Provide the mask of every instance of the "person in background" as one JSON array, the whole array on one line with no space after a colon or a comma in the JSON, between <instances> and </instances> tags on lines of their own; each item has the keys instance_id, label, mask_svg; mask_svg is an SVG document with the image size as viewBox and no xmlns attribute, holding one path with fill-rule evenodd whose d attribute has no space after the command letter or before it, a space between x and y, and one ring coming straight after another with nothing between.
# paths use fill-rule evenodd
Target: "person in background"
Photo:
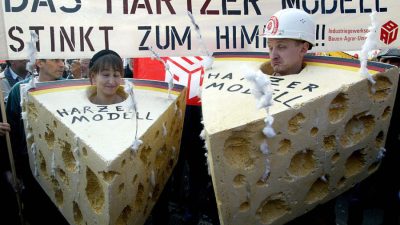
<instances>
[{"instance_id":1,"label":"person in background","mask_svg":"<svg viewBox=\"0 0 400 225\"><path fill-rule=\"evenodd\" d=\"M81 75L82 78L89 78L89 69L90 59L89 59L83 58L85 59L80 59Z\"/></svg>"},{"instance_id":2,"label":"person in background","mask_svg":"<svg viewBox=\"0 0 400 225\"><path fill-rule=\"evenodd\" d=\"M369 177L360 183L356 185L354 189L349 193L351 196L351 200L349 203L348 218L347 223L353 225L358 225L365 224L365 212L368 208L369 210L378 209L383 210L382 225L396 225L400 224L400 177L397 172L400 171L400 153L399 149L400 143L400 130L399 126L400 122L400 93L399 89L400 81L399 79L396 95L396 99L392 110L390 123L387 135L386 134L385 155L377 171ZM380 62L390 64L399 67L400 65L400 49L396 48L383 49L378 54L376 59Z\"/></svg>"},{"instance_id":3,"label":"person in background","mask_svg":"<svg viewBox=\"0 0 400 225\"><path fill-rule=\"evenodd\" d=\"M74 79L80 79L82 78L81 65L80 60L73 60L71 64L71 66L70 71L73 76Z\"/></svg>"},{"instance_id":4,"label":"person in background","mask_svg":"<svg viewBox=\"0 0 400 225\"><path fill-rule=\"evenodd\" d=\"M124 72L123 63L121 57L115 52L111 50L102 50L95 54L90 61L89 68L89 77L90 81L93 86L89 90L89 98L91 102L95 104L106 105L112 104L119 103L125 100L127 96L121 84L123 83L122 79L124 76Z\"/></svg>"},{"instance_id":5,"label":"person in background","mask_svg":"<svg viewBox=\"0 0 400 225\"><path fill-rule=\"evenodd\" d=\"M82 78L81 67L80 60L76 59L71 59L73 60L67 60L69 64L69 68L67 72L67 77L66 75L65 79L80 79Z\"/></svg>"},{"instance_id":6,"label":"person in background","mask_svg":"<svg viewBox=\"0 0 400 225\"><path fill-rule=\"evenodd\" d=\"M21 102L20 87L22 83L27 83L32 79L37 79L37 82L55 81L61 78L64 71L64 59L40 59L36 61L36 65L39 71L39 75L36 77L30 77L14 85L9 94L6 109L7 118L10 125L10 129L11 143L13 151L17 175L21 182L22 190L21 198L24 205L23 215L30 225L47 224L68 224L68 223L51 200L44 191L34 177L29 165L28 148L25 135L23 120L21 114L22 110L20 102Z\"/></svg>"},{"instance_id":7,"label":"person in background","mask_svg":"<svg viewBox=\"0 0 400 225\"><path fill-rule=\"evenodd\" d=\"M125 73L124 77L127 78L133 78L133 76L132 59L130 58L125 58L124 61L124 73Z\"/></svg>"},{"instance_id":8,"label":"person in background","mask_svg":"<svg viewBox=\"0 0 400 225\"><path fill-rule=\"evenodd\" d=\"M377 61L389 64L399 67L400 67L400 49L396 48L391 48L383 50L377 55Z\"/></svg>"},{"instance_id":9,"label":"person in background","mask_svg":"<svg viewBox=\"0 0 400 225\"><path fill-rule=\"evenodd\" d=\"M6 69L0 74L0 82L1 88L3 92L4 102L7 102L8 95L11 89L17 82L21 81L30 75L26 68L27 60L8 60L6 61L7 65Z\"/></svg>"},{"instance_id":10,"label":"person in background","mask_svg":"<svg viewBox=\"0 0 400 225\"><path fill-rule=\"evenodd\" d=\"M6 137L5 139L6 132L10 132L10 127L8 123L2 122L4 121L0 113L0 199L1 197L0 206L2 209L2 219L10 224L15 224L20 221L18 211L19 213L16 195L13 188L9 185L11 179L12 181L12 176L11 172L7 172L11 168L8 153L8 149L6 143ZM0 112L1 110L1 104L0 106ZM9 222L13 220L15 222Z\"/></svg>"}]
</instances>

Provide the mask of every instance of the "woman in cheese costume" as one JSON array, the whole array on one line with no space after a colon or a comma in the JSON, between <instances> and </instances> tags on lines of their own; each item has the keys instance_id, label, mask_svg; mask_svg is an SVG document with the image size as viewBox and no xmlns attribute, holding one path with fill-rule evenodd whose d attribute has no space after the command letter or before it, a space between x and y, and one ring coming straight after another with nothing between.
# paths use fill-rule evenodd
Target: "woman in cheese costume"
<instances>
[{"instance_id":1,"label":"woman in cheese costume","mask_svg":"<svg viewBox=\"0 0 400 225\"><path fill-rule=\"evenodd\" d=\"M90 61L89 68L89 78L91 82L92 86L88 89L88 96L91 102L95 104L103 105L107 105L119 103L125 100L127 96L122 86L121 85L123 82L122 78L124 77L123 63L121 57L115 52L111 50L102 50L95 54Z\"/></svg>"}]
</instances>

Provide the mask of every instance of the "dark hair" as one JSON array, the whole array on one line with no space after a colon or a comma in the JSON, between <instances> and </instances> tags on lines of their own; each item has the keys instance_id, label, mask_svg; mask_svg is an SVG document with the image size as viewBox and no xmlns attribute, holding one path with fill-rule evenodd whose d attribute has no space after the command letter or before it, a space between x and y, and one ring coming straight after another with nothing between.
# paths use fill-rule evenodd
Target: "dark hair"
<instances>
[{"instance_id":1,"label":"dark hair","mask_svg":"<svg viewBox=\"0 0 400 225\"><path fill-rule=\"evenodd\" d=\"M120 72L122 79L124 76L123 62L122 59L118 56L120 55L110 54L106 54L98 57L92 62L94 56L90 62L89 70L89 74L90 80L92 80L92 76L106 69L112 69L116 71Z\"/></svg>"},{"instance_id":2,"label":"dark hair","mask_svg":"<svg viewBox=\"0 0 400 225\"><path fill-rule=\"evenodd\" d=\"M91 59L89 63L89 69L93 66L98 59L106 55L110 55L108 54L114 55L120 58L121 58L116 52L108 49L103 49L105 50L102 50L96 53Z\"/></svg>"}]
</instances>

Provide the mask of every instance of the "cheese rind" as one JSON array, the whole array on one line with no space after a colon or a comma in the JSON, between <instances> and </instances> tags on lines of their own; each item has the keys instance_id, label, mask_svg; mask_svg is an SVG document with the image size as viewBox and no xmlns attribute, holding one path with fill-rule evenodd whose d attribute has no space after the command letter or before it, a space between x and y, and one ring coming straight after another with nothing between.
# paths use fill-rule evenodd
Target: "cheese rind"
<instances>
[{"instance_id":1,"label":"cheese rind","mask_svg":"<svg viewBox=\"0 0 400 225\"><path fill-rule=\"evenodd\" d=\"M209 164L214 187L221 224L283 224L342 193L377 170L380 163L379 155L385 141L398 83L398 69L392 68L386 71L377 65L374 77L377 82L374 86L376 92L371 91L372 86L365 77L358 74L355 62L353 67L344 65L341 67L331 63L341 64L340 59L336 62L334 58L308 59L307 65L300 74L281 77L270 77L274 89L273 104L268 110L274 118L273 128L277 134L275 137L266 139L262 132L266 110L256 110L256 101L250 93L250 84L244 79L245 70L257 70L266 62L255 58L236 59L223 57L214 63L213 69L206 74L202 92L203 115ZM269 154L263 154L260 150L260 145L265 139L269 145ZM267 168L271 171L265 182L261 179Z\"/></svg>"},{"instance_id":2,"label":"cheese rind","mask_svg":"<svg viewBox=\"0 0 400 225\"><path fill-rule=\"evenodd\" d=\"M37 180L70 224L144 224L172 171L178 159L185 107L185 88L177 84L169 97L166 88L166 84L162 82L136 80L134 93L139 108L136 119L128 109L130 98L121 103L105 106L94 105L87 99L86 92L89 84L88 80L78 81L66 81L39 83L37 88L29 92L25 108L29 116L25 122L28 146L32 146L29 155L31 168ZM143 142L137 151L130 149L135 137Z\"/></svg>"}]
</instances>

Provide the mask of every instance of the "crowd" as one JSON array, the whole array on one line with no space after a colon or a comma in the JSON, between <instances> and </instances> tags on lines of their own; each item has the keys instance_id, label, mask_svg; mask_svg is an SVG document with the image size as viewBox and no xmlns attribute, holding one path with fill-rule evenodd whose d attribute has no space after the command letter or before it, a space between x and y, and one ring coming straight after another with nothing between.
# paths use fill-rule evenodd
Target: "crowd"
<instances>
[{"instance_id":1,"label":"crowd","mask_svg":"<svg viewBox=\"0 0 400 225\"><path fill-rule=\"evenodd\" d=\"M24 219L32 225L39 224L68 224L61 214L34 178L30 169L23 122L21 117L20 94L20 85L34 79L38 82L52 81L62 79L75 79L88 78L93 85L90 97L90 101L96 104L113 104L123 101L124 96L120 94L120 86L124 77L128 74L121 58L116 52L109 50L104 50L97 53L90 59L73 59L69 60L55 59L36 59L36 70L31 73L26 70L26 60L7 60L7 66L0 75L1 87L4 99L7 122L0 122L1 150L1 196L5 198L2 203L6 213L7 221L15 221L14 225L19 223L18 207L16 203L15 192L21 195ZM211 178L208 174L202 141L199 136L202 128L201 122L201 107L195 106L187 106L181 145L181 153L176 167L147 222L149 224L219 224L217 209ZM274 17L278 19L284 32L276 32L273 26L267 26L264 36L268 39L271 60L263 66L265 72L271 71L270 75L277 76L282 76L299 73L306 65L303 60L305 56L315 43L315 25L310 16L302 11L292 9L277 12ZM363 212L371 200L370 196L379 195L379 199L385 210L384 224L392 225L399 224L399 192L400 188L398 175L393 178L388 178L387 174L399 171L398 161L400 152L394 148L399 145L399 130L397 126L400 114L397 103L393 109L393 118L387 137L387 153L378 172L349 191L353 196L349 206L350 214L348 224L362 224ZM288 224L335 224L335 199L334 199ZM378 56L379 61L399 66L400 62L400 54L399 49L389 49L381 52ZM14 184L10 171L11 167L4 138L6 133L10 133L11 141L18 178L18 182ZM51 222L44 219L51 218Z\"/></svg>"}]
</instances>

